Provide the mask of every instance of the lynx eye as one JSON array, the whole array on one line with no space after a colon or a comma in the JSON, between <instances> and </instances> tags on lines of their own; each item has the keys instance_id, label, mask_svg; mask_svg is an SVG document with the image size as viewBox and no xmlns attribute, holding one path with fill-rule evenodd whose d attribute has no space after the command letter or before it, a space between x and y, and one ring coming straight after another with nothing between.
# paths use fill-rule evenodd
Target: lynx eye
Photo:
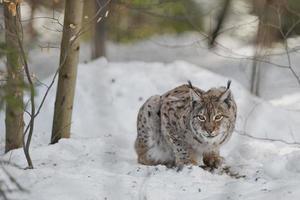
<instances>
[{"instance_id":1,"label":"lynx eye","mask_svg":"<svg viewBox=\"0 0 300 200\"><path fill-rule=\"evenodd\" d=\"M217 121L218 121L222 120L223 116L222 114L218 114L214 116L214 120Z\"/></svg>"},{"instance_id":2,"label":"lynx eye","mask_svg":"<svg viewBox=\"0 0 300 200\"><path fill-rule=\"evenodd\" d=\"M197 118L198 119L201 121L205 121L206 119L207 118L203 115L198 115Z\"/></svg>"}]
</instances>

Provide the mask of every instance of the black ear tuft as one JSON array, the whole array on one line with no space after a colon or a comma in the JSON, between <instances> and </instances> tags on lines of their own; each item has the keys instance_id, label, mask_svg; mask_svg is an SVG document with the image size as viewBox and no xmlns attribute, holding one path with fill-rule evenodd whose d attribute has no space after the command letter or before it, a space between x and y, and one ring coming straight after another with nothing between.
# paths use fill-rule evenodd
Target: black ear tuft
<instances>
[{"instance_id":1,"label":"black ear tuft","mask_svg":"<svg viewBox=\"0 0 300 200\"><path fill-rule=\"evenodd\" d=\"M201 98L201 93L199 94L198 92L193 86L190 80L186 81L188 82L188 86L190 89L191 105L192 108L194 108L197 101L199 101L202 97Z\"/></svg>"},{"instance_id":2,"label":"black ear tuft","mask_svg":"<svg viewBox=\"0 0 300 200\"><path fill-rule=\"evenodd\" d=\"M186 81L188 82L189 88L193 89L191 88L193 88L192 84L190 80Z\"/></svg>"},{"instance_id":3,"label":"black ear tuft","mask_svg":"<svg viewBox=\"0 0 300 200\"><path fill-rule=\"evenodd\" d=\"M226 90L230 89L231 81L232 80L228 80Z\"/></svg>"},{"instance_id":4,"label":"black ear tuft","mask_svg":"<svg viewBox=\"0 0 300 200\"><path fill-rule=\"evenodd\" d=\"M230 109L231 103L230 105L231 95L230 87L231 83L231 80L228 80L226 89L221 95L219 99L220 102L225 102L228 106Z\"/></svg>"}]
</instances>

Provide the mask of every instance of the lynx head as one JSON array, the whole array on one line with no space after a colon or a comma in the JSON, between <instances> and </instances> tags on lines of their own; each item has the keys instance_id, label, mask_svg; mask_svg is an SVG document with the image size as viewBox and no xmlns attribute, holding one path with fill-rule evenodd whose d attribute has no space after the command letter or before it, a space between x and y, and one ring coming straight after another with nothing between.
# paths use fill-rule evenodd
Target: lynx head
<instances>
[{"instance_id":1,"label":"lynx head","mask_svg":"<svg viewBox=\"0 0 300 200\"><path fill-rule=\"evenodd\" d=\"M230 86L231 81L228 80L227 87L212 88L205 92L200 90L196 90L190 83L191 107L190 126L195 138L199 141L204 141L215 140L218 138L221 140L225 139L227 134L231 134L234 126L236 113L236 106L233 97L231 93Z\"/></svg>"}]
</instances>

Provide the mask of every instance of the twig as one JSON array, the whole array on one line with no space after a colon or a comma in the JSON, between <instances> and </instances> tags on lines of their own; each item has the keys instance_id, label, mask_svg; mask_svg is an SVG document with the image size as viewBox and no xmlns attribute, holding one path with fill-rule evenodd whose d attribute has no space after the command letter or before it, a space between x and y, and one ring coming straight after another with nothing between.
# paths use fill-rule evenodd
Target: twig
<instances>
[{"instance_id":1,"label":"twig","mask_svg":"<svg viewBox=\"0 0 300 200\"><path fill-rule=\"evenodd\" d=\"M209 46L212 47L214 46L214 43L216 39L219 34L220 30L222 27L227 16L227 14L229 9L230 3L231 5L231 0L225 0L224 3L223 7L218 17L218 21L216 26L211 35L211 40L209 42Z\"/></svg>"},{"instance_id":2,"label":"twig","mask_svg":"<svg viewBox=\"0 0 300 200\"><path fill-rule=\"evenodd\" d=\"M16 34L20 50L20 52L23 62L26 76L29 84L30 90L30 95L31 109L29 126L29 132L25 145L25 134L23 134L23 148L26 159L28 164L28 168L31 169L33 168L33 164L29 153L29 149L32 136L34 128L35 105L35 98L34 100L35 92L34 85L31 78L25 52L23 46L22 41L17 30L16 29ZM18 18L21 28L22 31L23 29L20 19L21 18L18 12L17 17Z\"/></svg>"},{"instance_id":3,"label":"twig","mask_svg":"<svg viewBox=\"0 0 300 200\"><path fill-rule=\"evenodd\" d=\"M248 121L250 117L257 108L261 103L256 103L258 104L255 104L247 115L245 121L243 129L245 130L239 130L235 129L235 133L236 131L239 135L253 139L264 141L277 142L286 143L284 144L293 145L300 145L300 142L289 142L282 139L276 139L261 137L257 137L250 134L246 131L247 125L248 125Z\"/></svg>"},{"instance_id":4,"label":"twig","mask_svg":"<svg viewBox=\"0 0 300 200\"><path fill-rule=\"evenodd\" d=\"M282 139L273 139L271 138L257 137L250 134L245 131L237 130L234 131L237 132L239 135L247 137L253 139L264 141L275 142L279 142L290 145L299 145L300 147L300 142L289 142Z\"/></svg>"}]
</instances>

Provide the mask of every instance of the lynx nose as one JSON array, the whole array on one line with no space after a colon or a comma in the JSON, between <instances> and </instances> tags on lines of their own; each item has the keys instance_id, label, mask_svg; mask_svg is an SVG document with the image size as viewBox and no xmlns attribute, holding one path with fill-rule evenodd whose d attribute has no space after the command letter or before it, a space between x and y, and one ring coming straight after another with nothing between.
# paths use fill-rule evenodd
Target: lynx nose
<instances>
[{"instance_id":1,"label":"lynx nose","mask_svg":"<svg viewBox=\"0 0 300 200\"><path fill-rule=\"evenodd\" d=\"M206 129L207 133L211 134L213 131L212 129L207 129L207 131Z\"/></svg>"},{"instance_id":2,"label":"lynx nose","mask_svg":"<svg viewBox=\"0 0 300 200\"><path fill-rule=\"evenodd\" d=\"M214 127L208 126L206 126L206 132L209 134L213 133L214 129Z\"/></svg>"}]
</instances>

